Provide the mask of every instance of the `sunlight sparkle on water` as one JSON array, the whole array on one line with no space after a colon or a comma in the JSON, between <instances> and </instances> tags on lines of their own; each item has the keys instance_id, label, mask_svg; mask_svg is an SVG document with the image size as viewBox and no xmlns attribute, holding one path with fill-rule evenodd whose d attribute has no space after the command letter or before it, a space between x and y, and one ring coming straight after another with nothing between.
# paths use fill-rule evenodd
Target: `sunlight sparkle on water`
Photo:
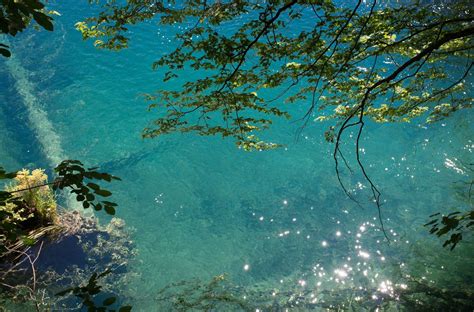
<instances>
[{"instance_id":1,"label":"sunlight sparkle on water","mask_svg":"<svg viewBox=\"0 0 474 312\"><path fill-rule=\"evenodd\" d=\"M338 277L343 278L347 277L348 275L348 273L344 270L340 269L336 269L334 272Z\"/></svg>"},{"instance_id":2,"label":"sunlight sparkle on water","mask_svg":"<svg viewBox=\"0 0 474 312\"><path fill-rule=\"evenodd\" d=\"M385 280L380 283L378 290L383 293L388 294L392 296L394 295L394 289L390 280Z\"/></svg>"}]
</instances>

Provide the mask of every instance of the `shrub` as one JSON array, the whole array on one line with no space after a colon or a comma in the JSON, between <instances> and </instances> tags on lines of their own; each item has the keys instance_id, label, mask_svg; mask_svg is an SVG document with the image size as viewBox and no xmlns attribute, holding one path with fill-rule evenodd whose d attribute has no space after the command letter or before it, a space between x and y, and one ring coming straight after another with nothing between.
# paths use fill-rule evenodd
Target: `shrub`
<instances>
[{"instance_id":1,"label":"shrub","mask_svg":"<svg viewBox=\"0 0 474 312\"><path fill-rule=\"evenodd\" d=\"M18 171L13 183L5 188L6 191L11 193L23 200L18 203L8 203L0 209L4 210L10 213L13 222L29 223L34 223L34 225L44 225L56 223L57 215L57 207L53 192L47 183L48 178L43 169L35 169L31 171L27 169Z\"/></svg>"}]
</instances>

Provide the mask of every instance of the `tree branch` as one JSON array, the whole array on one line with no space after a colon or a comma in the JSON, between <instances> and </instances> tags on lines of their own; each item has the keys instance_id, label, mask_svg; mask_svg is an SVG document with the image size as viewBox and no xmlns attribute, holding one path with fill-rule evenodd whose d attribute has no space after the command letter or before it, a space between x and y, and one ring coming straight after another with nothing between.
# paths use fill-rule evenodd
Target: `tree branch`
<instances>
[{"instance_id":1,"label":"tree branch","mask_svg":"<svg viewBox=\"0 0 474 312\"><path fill-rule=\"evenodd\" d=\"M339 177L338 158L338 154L340 151L340 146L342 133L348 128L356 125L360 125L358 134L356 140L356 157L360 168L365 178L369 182L379 213L379 220L384 234L388 241L390 241L385 231L381 214L380 192L368 175L362 162L360 157L359 148L360 138L365 124L363 119L366 106L372 91L378 87L395 79L403 72L412 65L426 57L427 57L435 50L439 48L444 44L456 39L467 37L474 35L474 27L470 27L459 31L448 33L434 41L421 51L401 65L388 76L375 82L366 89L362 98L358 106L356 106L345 120L338 131L333 157L336 163L336 172ZM357 122L349 124L350 120L356 116L356 114L360 114ZM374 67L373 65L372 70L373 72Z\"/></svg>"}]
</instances>

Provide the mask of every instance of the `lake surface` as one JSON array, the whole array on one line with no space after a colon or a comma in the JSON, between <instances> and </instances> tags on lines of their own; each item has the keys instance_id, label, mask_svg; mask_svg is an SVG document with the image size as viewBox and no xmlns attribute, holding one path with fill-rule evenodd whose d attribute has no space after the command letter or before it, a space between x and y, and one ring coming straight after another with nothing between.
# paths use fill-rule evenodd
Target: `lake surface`
<instances>
[{"instance_id":1,"label":"lake surface","mask_svg":"<svg viewBox=\"0 0 474 312\"><path fill-rule=\"evenodd\" d=\"M473 241L467 238L453 251L441 248L443 241L433 237L424 225L432 213L448 211L466 204L457 195L456 185L473 178L462 164L473 163L474 137L472 111L464 112L437 124L369 124L363 141L363 158L370 175L382 191L382 217L391 242L387 242L381 231L376 207L370 200L370 189L361 174L344 174L344 180L360 202L361 207L345 196L336 179L332 155L333 145L326 142L323 134L329 124L311 122L297 138L299 122L280 121L265 135L286 146L277 150L251 153L237 149L232 141L218 138L176 134L145 140L141 138L141 130L156 117L156 111L149 112L141 94L164 88L160 73L151 70L151 63L172 49L172 36L179 28L164 31L150 23L135 28L130 48L119 53L96 50L90 42L83 42L73 25L89 13L88 6L67 0L68 4L53 4L52 8L60 12L54 33L28 31L12 41L14 57L10 60L0 59L0 157L3 166L10 170L28 167L41 167L50 170L62 159L79 159L89 166L99 166L102 170L121 177L123 181L110 185L115 203L120 203L116 214L134 231L132 236L138 254L128 265L130 276L118 292L138 311L161 311L168 303L157 300L158 291L166 286L183 280L192 281L196 278L205 283L222 274L239 289L260 290L259 296L301 296L300 301L325 300L318 295L328 290L339 292L345 301L349 291L362 290L377 304L384 295L396 297L397 290L406 289L409 277L439 288L473 289L474 283ZM296 119L302 116L305 107L287 107ZM105 223L109 219L101 212L98 216ZM196 77L196 73L188 72L187 77Z\"/></svg>"}]
</instances>

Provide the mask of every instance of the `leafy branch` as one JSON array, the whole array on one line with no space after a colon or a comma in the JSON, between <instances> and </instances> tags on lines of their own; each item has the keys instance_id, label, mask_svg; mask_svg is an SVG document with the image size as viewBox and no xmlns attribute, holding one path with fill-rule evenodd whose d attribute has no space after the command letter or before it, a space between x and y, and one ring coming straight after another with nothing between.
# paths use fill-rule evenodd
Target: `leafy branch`
<instances>
[{"instance_id":1,"label":"leafy branch","mask_svg":"<svg viewBox=\"0 0 474 312\"><path fill-rule=\"evenodd\" d=\"M33 19L41 28L52 32L54 28L51 15L58 15L58 12L46 10L44 3L38 0L29 0L25 1L2 1L0 4L0 33L7 34L13 36L27 28ZM0 54L6 57L10 57L11 53L8 45L0 43Z\"/></svg>"},{"instance_id":2,"label":"leafy branch","mask_svg":"<svg viewBox=\"0 0 474 312\"><path fill-rule=\"evenodd\" d=\"M416 0L408 11L404 4L387 5L376 0L339 6L333 1L301 1L279 0L263 4L250 1L229 2L185 1L182 6L172 2L160 2L143 10L142 6L147 0L124 4L112 2L97 16L86 19L92 26L81 23L78 28L86 38L105 39L104 48L119 36L126 37L126 25L144 21L153 17L160 20L161 25L171 26L177 23L193 26L177 34L178 47L155 62L152 68L165 67L169 70L164 75L164 82L175 83L180 71L188 67L202 72L202 76L194 80L185 77L181 88L163 89L146 97L151 101L150 109L158 108L159 116L142 134L147 138L175 132L193 132L203 135L218 135L235 138L237 146L246 150L260 150L278 147L278 143L261 141L255 134L270 127L276 117L292 118L280 99L284 94L286 103L304 104L303 124L298 132L299 136L312 116L319 121L336 120L325 133L326 140L335 144L333 155L337 177L346 195L355 200L341 179L340 161L353 173L342 150L342 134L351 129L357 129L354 141L357 166L368 183L376 206L382 230L387 239L381 213L381 192L367 171L359 152L365 123L369 118L377 122L408 122L425 114L429 115L427 122L436 121L458 110L472 107L472 97L463 92L466 88L464 80L471 71L474 28L474 16L469 1L461 0L446 6L440 14L432 4ZM471 63L460 79L453 84L444 69L448 66L458 66L466 60ZM237 22L238 27L224 32L219 28L229 21ZM124 20L135 7L137 15ZM306 25L301 29L299 21ZM450 87L438 89L446 84Z\"/></svg>"},{"instance_id":3,"label":"leafy branch","mask_svg":"<svg viewBox=\"0 0 474 312\"><path fill-rule=\"evenodd\" d=\"M76 195L76 200L82 203L83 208L86 209L92 206L97 211L104 209L107 214L114 215L117 204L106 200L97 200L97 196L105 198L112 195L111 191L101 188L98 184L88 181L95 180L102 180L110 183L113 180L122 180L119 178L109 174L96 171L97 167L85 169L83 164L77 160L65 160L55 168L55 172L59 175L58 176L53 183L53 190L69 188L71 193Z\"/></svg>"},{"instance_id":4,"label":"leafy branch","mask_svg":"<svg viewBox=\"0 0 474 312\"><path fill-rule=\"evenodd\" d=\"M117 204L106 199L113 194L92 181L96 180L109 182L120 179L110 174L97 171L97 168L84 168L84 166L79 160L65 160L58 165L54 170L57 175L53 181L29 186L25 188L10 190L4 190L0 191L0 239L1 243L15 243L20 237L25 245L30 245L35 243L27 237L25 231L31 230L31 224L23 225L21 221L18 221L17 210L27 207L29 212L38 213L37 207L28 207L32 203L27 203L23 197L38 189L46 187L52 186L53 190L68 190L73 195L78 202L82 203L84 209L91 207L98 211L104 209L107 214L114 215L116 211ZM0 166L0 180L6 180L13 179L17 176L17 172L7 172ZM45 226L50 223L55 223L52 218L33 226ZM18 208L12 209L6 209L4 208L12 205Z\"/></svg>"},{"instance_id":5,"label":"leafy branch","mask_svg":"<svg viewBox=\"0 0 474 312\"><path fill-rule=\"evenodd\" d=\"M54 181L32 186L27 188L11 191L10 192L4 191L0 191L0 205L9 199L13 198L12 194L28 191L46 186L52 186L54 190L62 190L65 188L70 189L70 193L75 194L77 201L82 203L83 208L87 209L92 206L96 211L100 211L103 207L107 214L114 215L117 204L106 200L97 201L95 196L108 197L112 195L111 191L101 188L98 184L87 181L94 180L103 180L107 182L114 180L122 180L119 178L107 173L97 172L98 167L90 168L85 169L83 164L77 160L64 160L53 170L58 174ZM8 173L3 175L11 179L15 177L17 173ZM0 179L2 173L0 170Z\"/></svg>"},{"instance_id":6,"label":"leafy branch","mask_svg":"<svg viewBox=\"0 0 474 312\"><path fill-rule=\"evenodd\" d=\"M122 306L116 310L113 306L117 301L117 297L113 296L110 296L103 300L101 305L95 304L95 296L102 292L102 286L98 283L100 279L104 277L112 272L109 268L103 272L99 274L94 272L85 285L69 288L57 293L56 296L64 296L71 293L82 301L82 305L87 308L87 312L116 312L114 311L123 312L129 312L133 309L130 305Z\"/></svg>"},{"instance_id":7,"label":"leafy branch","mask_svg":"<svg viewBox=\"0 0 474 312\"><path fill-rule=\"evenodd\" d=\"M379 219L385 237L389 240L389 239L384 229L381 213L381 204L380 199L381 193L377 187L373 182L367 173L364 165L361 160L359 144L364 125L365 125L364 118L365 109L370 97L372 91L381 86L390 82L395 79L412 65L421 60L426 56L428 56L434 51L442 46L442 45L459 38L469 37L474 35L474 28L463 29L459 31L445 34L444 36L431 43L424 49L398 67L388 76L375 82L366 89L363 97L359 105L355 107L349 115L344 121L338 131L333 156L335 160L337 174L340 182L341 182L339 169L338 166L338 156L341 152L340 147L342 134L350 127L359 126L359 128L356 139L355 153L358 165L361 170L363 175L370 185L373 196L378 209ZM353 118L357 116L358 114L358 119L355 123L350 123ZM345 190L344 185L341 184Z\"/></svg>"}]
</instances>

